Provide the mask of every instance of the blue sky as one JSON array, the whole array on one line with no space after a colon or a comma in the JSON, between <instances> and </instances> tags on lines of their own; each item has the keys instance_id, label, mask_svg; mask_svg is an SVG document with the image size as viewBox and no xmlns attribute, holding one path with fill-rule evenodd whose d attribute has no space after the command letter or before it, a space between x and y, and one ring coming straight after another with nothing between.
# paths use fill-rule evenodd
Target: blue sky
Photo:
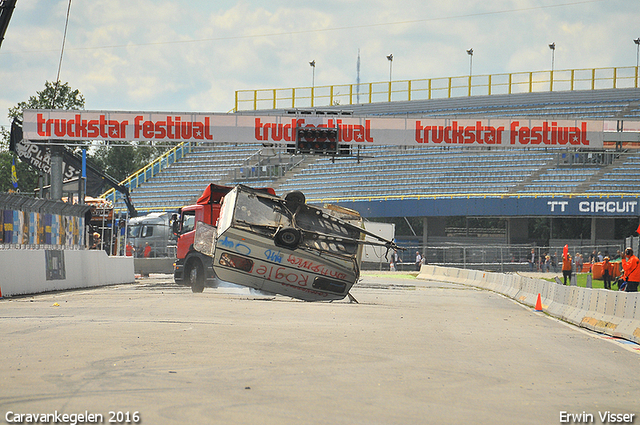
<instances>
[{"instance_id":1,"label":"blue sky","mask_svg":"<svg viewBox=\"0 0 640 425\"><path fill-rule=\"evenodd\" d=\"M147 0L73 0L60 78L85 94L87 110L118 110L226 112L234 107L234 90L311 86L312 72L309 61L316 60L315 86L355 83L357 54L361 53L361 82L388 81L389 73L388 53L393 53L393 80L468 75L470 61L465 49L473 48L473 75L551 69L551 53L547 44L556 42L555 69L636 66L636 48L633 40L640 36L640 1L636 0L424 0L253 1ZM69 0L18 0L0 51L0 126L9 124L7 109L43 89L45 80L55 81Z\"/></svg>"}]
</instances>

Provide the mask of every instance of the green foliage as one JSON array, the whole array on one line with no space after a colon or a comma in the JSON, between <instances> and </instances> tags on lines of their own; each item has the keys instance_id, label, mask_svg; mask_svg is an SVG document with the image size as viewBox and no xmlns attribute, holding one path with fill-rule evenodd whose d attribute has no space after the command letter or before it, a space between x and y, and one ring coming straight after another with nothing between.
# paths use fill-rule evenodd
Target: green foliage
<instances>
[{"instance_id":1,"label":"green foliage","mask_svg":"<svg viewBox=\"0 0 640 425\"><path fill-rule=\"evenodd\" d=\"M38 174L33 172L30 167L26 164L16 160L16 173L18 180L18 188L21 192L32 193L34 189L38 187ZM0 192L8 192L14 190L11 179L11 170L13 153L7 152L0 152Z\"/></svg>"},{"instance_id":2,"label":"green foliage","mask_svg":"<svg viewBox=\"0 0 640 425\"><path fill-rule=\"evenodd\" d=\"M21 102L8 110L8 116L12 122L14 118L22 119L24 109L83 109L85 101L79 90L73 90L68 83L58 84L46 81L44 90L37 92L35 96L31 96L27 101ZM9 147L10 129L1 128L0 133L0 192L5 192L9 190L13 190L13 186L11 182L11 162L12 154L8 152ZM38 183L38 172L32 169L27 165L16 159L16 172L18 179L19 189L24 192L30 192L35 189Z\"/></svg>"},{"instance_id":3,"label":"green foliage","mask_svg":"<svg viewBox=\"0 0 640 425\"><path fill-rule=\"evenodd\" d=\"M102 147L97 150L92 158L95 164L107 174L120 182L136 171L142 168L162 153L164 149L154 147L144 141L127 146L115 147Z\"/></svg>"},{"instance_id":4,"label":"green foliage","mask_svg":"<svg viewBox=\"0 0 640 425\"><path fill-rule=\"evenodd\" d=\"M121 147L103 147L89 155L89 159L99 168L115 179L121 181L134 172L141 168L164 151L164 149L156 148L145 142L140 142ZM24 109L60 109L71 110L84 109L85 99L78 89L72 89L68 83L57 83L46 81L44 90L37 92L26 101L21 102L8 110L8 116L12 122L14 118L22 118ZM0 192L8 191L13 187L11 183L11 155L8 151L9 145L10 129L1 128L0 133ZM19 186L20 190L30 192L37 186L38 172L30 168L25 164L16 159L16 166ZM80 147L75 151L79 154ZM85 142L76 142L80 144Z\"/></svg>"},{"instance_id":5,"label":"green foliage","mask_svg":"<svg viewBox=\"0 0 640 425\"><path fill-rule=\"evenodd\" d=\"M78 89L74 90L70 87L68 82L63 84L59 82L57 86L52 82L46 81L44 90L37 92L35 96L31 96L28 100L18 103L15 107L9 108L9 118L12 119L16 117L22 118L23 111L26 109L64 109L68 110L79 109L83 109L85 104L85 99Z\"/></svg>"}]
</instances>

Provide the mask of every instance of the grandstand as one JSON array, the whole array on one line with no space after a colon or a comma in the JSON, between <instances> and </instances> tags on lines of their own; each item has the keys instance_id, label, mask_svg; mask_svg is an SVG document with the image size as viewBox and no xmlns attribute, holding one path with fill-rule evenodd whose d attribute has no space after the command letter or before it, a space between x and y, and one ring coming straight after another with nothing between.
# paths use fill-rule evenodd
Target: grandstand
<instances>
[{"instance_id":1,"label":"grandstand","mask_svg":"<svg viewBox=\"0 0 640 425\"><path fill-rule=\"evenodd\" d=\"M319 108L289 108L240 111L238 115L338 114L373 117L543 119L553 120L572 119L604 120L606 132L603 149L582 149L571 147L489 148L471 147L374 145L353 147L352 155L335 157L289 154L285 145L210 143L199 144L189 143L181 147L182 154L169 153L123 182L130 187L134 204L139 211L176 210L180 207L194 202L208 183L227 185L244 184L254 187L273 187L280 196L295 189L303 191L311 203L331 202L355 209L368 218L417 218L423 220L424 235L414 234L412 241L421 247L456 242L469 245L492 243L522 244L531 242L527 236L527 220L532 217L558 218L579 217L592 219L590 245L617 243L613 234L613 218L638 219L640 201L640 138L640 87L484 95L343 105L329 105ZM445 237L443 217L502 217L508 222L506 229L494 229L495 237L471 242L467 239Z\"/></svg>"},{"instance_id":2,"label":"grandstand","mask_svg":"<svg viewBox=\"0 0 640 425\"><path fill-rule=\"evenodd\" d=\"M126 184L131 185L133 202L141 211L174 210L193 201L208 183L273 186L280 195L291 190L303 190L311 200L382 197L399 195L408 196L469 195L476 196L591 193L623 193L628 195L640 193L640 181L635 170L640 160L632 144L625 144L629 149L617 149L612 141L605 160L569 162L565 159L576 154L569 148L549 148L481 150L477 148L373 146L353 150L353 156L336 158L288 155L285 149L266 148L260 144L215 144L191 145L184 156L163 168L160 163L140 184L131 184L132 180L139 181L140 173L131 177ZM516 94L352 105L349 114L377 116L400 115L426 117L468 117L475 116L503 118L518 116L553 118L581 118L615 120L640 120L640 88ZM282 110L267 110L242 113L281 114L300 111ZM322 108L323 111L344 110L340 105Z\"/></svg>"}]
</instances>

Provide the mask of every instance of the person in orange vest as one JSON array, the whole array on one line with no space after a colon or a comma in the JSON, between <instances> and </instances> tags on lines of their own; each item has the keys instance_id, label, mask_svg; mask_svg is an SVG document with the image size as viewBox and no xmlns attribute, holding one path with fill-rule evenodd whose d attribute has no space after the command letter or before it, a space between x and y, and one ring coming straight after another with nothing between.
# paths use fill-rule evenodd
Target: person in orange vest
<instances>
[{"instance_id":1,"label":"person in orange vest","mask_svg":"<svg viewBox=\"0 0 640 425\"><path fill-rule=\"evenodd\" d=\"M144 256L145 258L149 258L151 255L151 246L150 246L147 241L145 247L144 252Z\"/></svg>"},{"instance_id":2,"label":"person in orange vest","mask_svg":"<svg viewBox=\"0 0 640 425\"><path fill-rule=\"evenodd\" d=\"M640 281L640 260L633 254L633 250L631 248L627 248L622 259L622 265L624 272L624 278L626 281L626 292L638 292L638 285Z\"/></svg>"},{"instance_id":3,"label":"person in orange vest","mask_svg":"<svg viewBox=\"0 0 640 425\"><path fill-rule=\"evenodd\" d=\"M562 270L564 281L564 285L567 285L567 279L569 279L569 285L571 284L572 266L572 261L571 257L567 252L567 254L563 256Z\"/></svg>"},{"instance_id":4,"label":"person in orange vest","mask_svg":"<svg viewBox=\"0 0 640 425\"><path fill-rule=\"evenodd\" d=\"M126 246L126 256L133 256L135 249L131 244L129 241Z\"/></svg>"},{"instance_id":5,"label":"person in orange vest","mask_svg":"<svg viewBox=\"0 0 640 425\"><path fill-rule=\"evenodd\" d=\"M612 266L609 260L610 260L608 256L605 256L603 260L602 267L602 272L604 284L604 288L607 289L611 289Z\"/></svg>"}]
</instances>

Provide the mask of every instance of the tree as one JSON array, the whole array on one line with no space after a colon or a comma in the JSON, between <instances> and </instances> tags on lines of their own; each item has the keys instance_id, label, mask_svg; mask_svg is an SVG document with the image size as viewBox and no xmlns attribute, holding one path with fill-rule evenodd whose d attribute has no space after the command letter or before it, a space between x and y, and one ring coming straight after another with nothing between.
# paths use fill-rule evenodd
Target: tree
<instances>
[{"instance_id":1,"label":"tree","mask_svg":"<svg viewBox=\"0 0 640 425\"><path fill-rule=\"evenodd\" d=\"M146 165L155 158L162 154L167 148L159 148L152 146L147 142L132 143L128 146L108 147L100 147L94 154L92 158L95 164L107 174L117 180L122 181L132 174Z\"/></svg>"},{"instance_id":2,"label":"tree","mask_svg":"<svg viewBox=\"0 0 640 425\"><path fill-rule=\"evenodd\" d=\"M46 81L44 90L37 92L35 96L31 96L28 101L18 103L15 107L9 108L9 116L12 120L15 117L22 118L22 114L25 109L64 109L69 110L84 109L85 103L84 97L79 90L73 90L70 86L68 82L63 84Z\"/></svg>"},{"instance_id":3,"label":"tree","mask_svg":"<svg viewBox=\"0 0 640 425\"><path fill-rule=\"evenodd\" d=\"M132 143L128 146L110 147L103 147L96 150L93 154L89 154L89 159L107 174L119 181L123 180L129 175L141 168L164 151L165 149L156 148L147 142ZM21 120L25 109L60 109L71 110L84 109L85 99L78 89L74 89L67 83L55 83L46 81L44 90L36 92L36 96L31 96L27 101L21 102L9 109L8 116L12 122L15 117ZM8 152L10 131L3 128L0 132L0 191L7 191L13 188L11 181L11 165L13 153ZM26 164L16 161L16 166L19 186L22 191L30 191L37 187L38 172L29 168ZM79 145L85 142L71 142ZM80 146L74 150L78 153Z\"/></svg>"},{"instance_id":4,"label":"tree","mask_svg":"<svg viewBox=\"0 0 640 425\"><path fill-rule=\"evenodd\" d=\"M71 88L67 82L63 84L46 81L44 90L37 92L26 101L18 103L16 106L9 108L8 116L12 122L14 118L22 119L24 109L84 109L85 100L80 92ZM9 140L10 132L3 128L0 132L0 193L13 189L11 181L11 169L12 159L14 154L8 151L9 147ZM18 184L21 191L30 191L36 188L38 179L38 171L32 169L28 166L16 159L16 172L18 179Z\"/></svg>"},{"instance_id":5,"label":"tree","mask_svg":"<svg viewBox=\"0 0 640 425\"><path fill-rule=\"evenodd\" d=\"M25 192L30 192L36 188L38 184L38 173L35 172L26 164L17 160L15 161L16 169L16 174L18 178L18 183L20 191ZM11 179L11 171L13 154L9 152L0 152L0 192L8 192L14 190Z\"/></svg>"}]
</instances>

